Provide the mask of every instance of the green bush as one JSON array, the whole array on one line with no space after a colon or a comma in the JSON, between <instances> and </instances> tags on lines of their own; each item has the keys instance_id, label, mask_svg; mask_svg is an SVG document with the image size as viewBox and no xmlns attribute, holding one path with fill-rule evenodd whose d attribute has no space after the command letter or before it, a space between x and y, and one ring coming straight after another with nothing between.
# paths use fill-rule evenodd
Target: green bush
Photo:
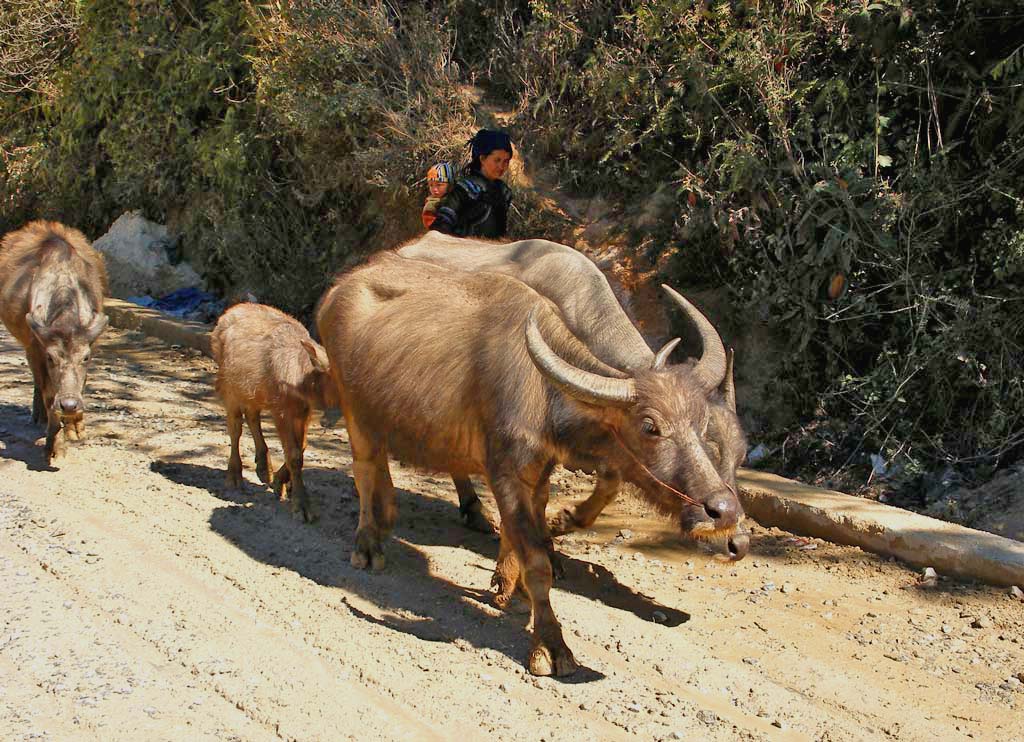
<instances>
[{"instance_id":1,"label":"green bush","mask_svg":"<svg viewBox=\"0 0 1024 742\"><path fill-rule=\"evenodd\" d=\"M1004 0L832 1L640 0L434 0L430 3L312 0L265 4L219 0L12 0L0 12L0 230L40 215L61 218L97 236L123 211L136 208L180 231L185 255L216 285L248 288L265 300L306 315L335 270L418 232L423 172L436 159L462 159L462 145L479 125L464 86L482 82L489 100L517 113L510 125L531 161L554 163L568 186L613 204L643 250L678 286L727 286L748 317L766 321L792 349L775 375L778 403L793 412L791 424L758 435L786 456L770 463L790 472L808 466L824 475L863 463L868 452L899 460L908 476L949 463L978 476L1022 457L1024 229L1024 18ZM571 227L541 194L519 191L513 235L566 238Z\"/></svg>"},{"instance_id":2,"label":"green bush","mask_svg":"<svg viewBox=\"0 0 1024 742\"><path fill-rule=\"evenodd\" d=\"M792 427L765 434L788 453L786 469L808 464L825 473L864 461L869 451L900 460L909 474L944 461L981 474L1024 454L1020 301L1022 295L1021 246L1024 234L1024 18L999 0L849 3L789 0L778 2L536 0L530 4L530 22L500 52L504 88L519 91L524 126L577 188L616 198L625 218L645 208L656 190L672 183L676 197L645 241L670 280L689 285L727 285L752 317L766 320L791 346L775 392L795 413ZM803 438L809 455L792 457L796 438Z\"/></svg>"},{"instance_id":3,"label":"green bush","mask_svg":"<svg viewBox=\"0 0 1024 742\"><path fill-rule=\"evenodd\" d=\"M228 0L99 0L83 5L76 47L57 69L47 71L53 87L51 94L24 96L35 113L19 119L18 106L5 100L3 129L8 179L0 187L9 227L30 216L46 215L72 222L97 237L123 211L134 208L181 231L183 252L215 285L247 287L263 299L298 314L307 314L335 271L359 255L409 237L418 229L423 174L432 160L453 155L474 129L468 100L461 94L446 32L438 33L416 5L398 15L390 3L300 1L269 5ZM56 0L19 0L41 6Z\"/></svg>"}]
</instances>

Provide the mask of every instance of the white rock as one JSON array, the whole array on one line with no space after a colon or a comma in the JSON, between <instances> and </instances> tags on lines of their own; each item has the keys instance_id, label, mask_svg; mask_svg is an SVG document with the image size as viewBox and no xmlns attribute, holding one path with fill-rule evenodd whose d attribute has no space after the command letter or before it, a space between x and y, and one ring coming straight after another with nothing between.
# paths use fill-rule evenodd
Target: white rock
<instances>
[{"instance_id":1,"label":"white rock","mask_svg":"<svg viewBox=\"0 0 1024 742\"><path fill-rule=\"evenodd\" d=\"M130 211L123 214L113 223L107 233L94 242L93 246L105 256L111 295L120 298L126 298L144 295L159 297L181 288L202 286L202 279L188 263L170 265L166 250L173 242L164 226L148 221L137 211Z\"/></svg>"}]
</instances>

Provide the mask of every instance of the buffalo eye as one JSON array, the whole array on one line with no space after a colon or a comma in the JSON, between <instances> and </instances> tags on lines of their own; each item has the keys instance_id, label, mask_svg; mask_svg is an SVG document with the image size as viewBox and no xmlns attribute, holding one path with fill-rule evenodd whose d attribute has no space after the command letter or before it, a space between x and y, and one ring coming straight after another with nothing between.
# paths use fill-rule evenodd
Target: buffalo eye
<instances>
[{"instance_id":1,"label":"buffalo eye","mask_svg":"<svg viewBox=\"0 0 1024 742\"><path fill-rule=\"evenodd\" d=\"M82 359L82 363L86 363L90 360L91 356L91 352L87 351L84 355Z\"/></svg>"},{"instance_id":2,"label":"buffalo eye","mask_svg":"<svg viewBox=\"0 0 1024 742\"><path fill-rule=\"evenodd\" d=\"M650 418L644 418L641 424L641 432L650 436L659 436L660 432L654 421Z\"/></svg>"}]
</instances>

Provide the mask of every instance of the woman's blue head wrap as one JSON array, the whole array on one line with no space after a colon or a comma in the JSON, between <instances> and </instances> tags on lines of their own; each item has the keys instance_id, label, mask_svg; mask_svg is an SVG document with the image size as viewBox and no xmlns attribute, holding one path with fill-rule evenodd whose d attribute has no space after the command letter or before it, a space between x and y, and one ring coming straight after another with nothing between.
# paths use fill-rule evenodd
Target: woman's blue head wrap
<instances>
[{"instance_id":1,"label":"woman's blue head wrap","mask_svg":"<svg viewBox=\"0 0 1024 742\"><path fill-rule=\"evenodd\" d=\"M513 146L510 138L508 134L501 131L485 129L480 129L470 141L471 150L471 154L474 161L479 161L479 158L487 155L496 150L504 150L513 155Z\"/></svg>"}]
</instances>

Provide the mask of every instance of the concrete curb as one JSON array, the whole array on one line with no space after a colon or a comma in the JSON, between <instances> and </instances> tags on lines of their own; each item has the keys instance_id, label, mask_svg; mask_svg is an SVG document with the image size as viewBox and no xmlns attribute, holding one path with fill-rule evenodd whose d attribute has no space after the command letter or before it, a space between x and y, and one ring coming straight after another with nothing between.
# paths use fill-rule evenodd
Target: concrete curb
<instances>
[{"instance_id":1,"label":"concrete curb","mask_svg":"<svg viewBox=\"0 0 1024 742\"><path fill-rule=\"evenodd\" d=\"M1024 543L928 517L868 500L813 487L767 473L743 470L738 477L745 512L764 526L777 526L793 533L821 538L836 543L856 546L873 553L896 557L919 567L933 567L937 572L999 585L1024 585Z\"/></svg>"},{"instance_id":2,"label":"concrete curb","mask_svg":"<svg viewBox=\"0 0 1024 742\"><path fill-rule=\"evenodd\" d=\"M763 526L776 526L792 533L821 538L835 543L856 546L873 553L896 557L912 565L935 568L940 573L1001 585L1024 585L1024 543L927 517L860 498L820 489L764 472L741 470L739 475L740 495L747 514ZM195 348L210 357L210 326L201 323L185 321L117 299L106 299L105 311L115 327L140 331L171 344Z\"/></svg>"},{"instance_id":3,"label":"concrete curb","mask_svg":"<svg viewBox=\"0 0 1024 742\"><path fill-rule=\"evenodd\" d=\"M107 298L104 302L104 310L113 326L123 329L136 330L157 338L167 343L197 349L208 356L212 355L210 340L211 327L202 323L181 320L152 309L142 307L119 299Z\"/></svg>"}]
</instances>

